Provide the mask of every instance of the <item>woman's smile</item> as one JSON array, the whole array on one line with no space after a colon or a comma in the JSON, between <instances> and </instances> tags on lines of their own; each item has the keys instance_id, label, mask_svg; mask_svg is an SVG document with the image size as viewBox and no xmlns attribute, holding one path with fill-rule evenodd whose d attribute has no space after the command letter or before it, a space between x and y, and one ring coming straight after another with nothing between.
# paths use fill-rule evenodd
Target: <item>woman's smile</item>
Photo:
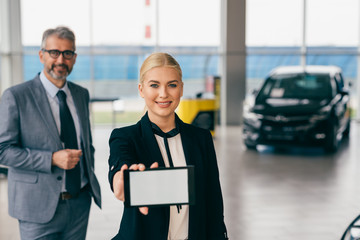
<instances>
[{"instance_id":1,"label":"woman's smile","mask_svg":"<svg viewBox=\"0 0 360 240\"><path fill-rule=\"evenodd\" d=\"M165 102L156 102L160 107L165 108L170 106L172 102L171 101L167 101Z\"/></svg>"}]
</instances>

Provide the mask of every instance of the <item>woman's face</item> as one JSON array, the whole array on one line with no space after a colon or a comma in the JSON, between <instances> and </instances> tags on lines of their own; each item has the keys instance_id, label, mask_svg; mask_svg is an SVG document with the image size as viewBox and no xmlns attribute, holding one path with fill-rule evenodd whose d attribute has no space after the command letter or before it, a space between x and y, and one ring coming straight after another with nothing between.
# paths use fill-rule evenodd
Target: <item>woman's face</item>
<instances>
[{"instance_id":1,"label":"woman's face","mask_svg":"<svg viewBox=\"0 0 360 240\"><path fill-rule=\"evenodd\" d=\"M144 75L144 79L143 83L138 86L139 91L140 95L144 98L146 105L148 109L148 113L150 120L156 123L158 121L170 120L174 118L174 112L178 105L183 94L183 83L177 71L170 67L157 67L150 70Z\"/></svg>"}]
</instances>

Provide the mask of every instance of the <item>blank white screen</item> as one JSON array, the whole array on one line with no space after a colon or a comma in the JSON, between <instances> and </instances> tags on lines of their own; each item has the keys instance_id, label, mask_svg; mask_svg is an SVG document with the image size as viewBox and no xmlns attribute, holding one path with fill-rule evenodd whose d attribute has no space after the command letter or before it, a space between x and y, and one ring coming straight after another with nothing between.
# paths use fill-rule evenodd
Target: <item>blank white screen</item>
<instances>
[{"instance_id":1,"label":"blank white screen","mask_svg":"<svg viewBox=\"0 0 360 240\"><path fill-rule=\"evenodd\" d=\"M175 204L180 203L188 203L189 199L188 194L188 169L177 169L175 170L144 171L143 172L135 171L129 172L130 192L130 205L134 206L143 205Z\"/></svg>"}]
</instances>

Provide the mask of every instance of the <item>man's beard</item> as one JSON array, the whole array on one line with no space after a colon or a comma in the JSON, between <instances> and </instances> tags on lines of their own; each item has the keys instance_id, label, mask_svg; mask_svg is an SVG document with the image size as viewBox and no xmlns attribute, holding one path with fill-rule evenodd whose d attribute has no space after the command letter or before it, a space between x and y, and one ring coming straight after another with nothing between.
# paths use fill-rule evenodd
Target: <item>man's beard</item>
<instances>
[{"instance_id":1,"label":"man's beard","mask_svg":"<svg viewBox=\"0 0 360 240\"><path fill-rule=\"evenodd\" d=\"M67 65L63 64L53 64L51 69L48 70L48 72L52 78L56 79L57 80L66 80L67 76L71 73L71 71ZM61 75L57 75L54 71L53 69L57 66L60 66L65 68L66 70L65 74Z\"/></svg>"}]
</instances>

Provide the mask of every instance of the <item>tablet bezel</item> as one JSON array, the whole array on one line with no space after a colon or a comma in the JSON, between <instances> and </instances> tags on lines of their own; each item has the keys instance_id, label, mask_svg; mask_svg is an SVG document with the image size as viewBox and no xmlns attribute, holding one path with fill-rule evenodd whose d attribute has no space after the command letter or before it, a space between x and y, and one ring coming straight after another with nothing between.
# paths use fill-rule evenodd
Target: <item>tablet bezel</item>
<instances>
[{"instance_id":1,"label":"tablet bezel","mask_svg":"<svg viewBox=\"0 0 360 240\"><path fill-rule=\"evenodd\" d=\"M189 166L181 167L171 167L167 168L163 167L150 169L151 168L143 170L145 171L128 170L124 170L124 192L125 202L124 200L125 207L130 207L157 206L161 206L182 205L194 205L195 203L195 173L194 166L190 165ZM133 205L131 204L130 185L130 176L131 172L149 172L151 171L155 173L158 171L167 171L180 170L182 169L187 169L187 181L188 197L188 201L186 202L177 203L173 203L149 204Z\"/></svg>"}]
</instances>

